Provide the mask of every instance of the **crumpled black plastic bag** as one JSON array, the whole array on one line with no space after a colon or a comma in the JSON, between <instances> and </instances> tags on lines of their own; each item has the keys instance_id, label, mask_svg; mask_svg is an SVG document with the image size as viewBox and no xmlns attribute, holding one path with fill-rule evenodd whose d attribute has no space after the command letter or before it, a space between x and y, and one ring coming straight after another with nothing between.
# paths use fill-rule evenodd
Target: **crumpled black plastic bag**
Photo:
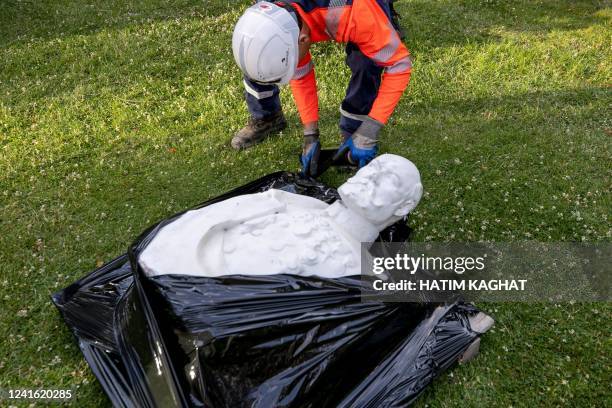
<instances>
[{"instance_id":1,"label":"crumpled black plastic bag","mask_svg":"<svg viewBox=\"0 0 612 408\"><path fill-rule=\"evenodd\" d=\"M470 328L468 317L478 312L473 306L462 304L390 304L362 299L363 284L358 277L334 279L285 275L202 277L179 275L164 275L148 278L138 266L137 257L159 230L182 213L160 222L143 233L125 254L108 263L53 296L53 301L77 339L84 355L114 406L275 407L389 407L409 405L436 376L455 362L479 335ZM291 173L277 172L202 204L198 208L232 197L276 188L317 198L330 203L338 198L337 192L315 181L303 179ZM382 232L378 240L385 242L407 240L410 231L404 221Z\"/></svg>"}]
</instances>

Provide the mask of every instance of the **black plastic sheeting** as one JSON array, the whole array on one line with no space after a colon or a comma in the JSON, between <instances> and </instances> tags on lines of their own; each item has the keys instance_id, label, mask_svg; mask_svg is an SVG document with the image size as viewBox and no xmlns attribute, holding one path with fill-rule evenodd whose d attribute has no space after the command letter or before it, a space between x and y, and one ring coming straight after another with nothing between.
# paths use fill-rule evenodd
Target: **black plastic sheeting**
<instances>
[{"instance_id":1,"label":"black plastic sheeting","mask_svg":"<svg viewBox=\"0 0 612 408\"><path fill-rule=\"evenodd\" d=\"M115 407L157 407L182 406L205 407L386 407L405 406L412 402L437 375L455 362L479 335L470 328L468 317L478 311L474 306L463 304L389 304L368 300L359 277L334 279L286 275L202 277L179 275L165 275L148 278L138 266L137 258L159 229L182 214L178 214L146 230L124 254L54 295L53 301L74 334L87 361ZM315 197L330 203L338 198L337 191L313 180L305 180L291 173L277 172L202 204L198 208L238 195L259 192L275 188ZM410 231L404 221L380 233L379 241L406 241Z\"/></svg>"}]
</instances>

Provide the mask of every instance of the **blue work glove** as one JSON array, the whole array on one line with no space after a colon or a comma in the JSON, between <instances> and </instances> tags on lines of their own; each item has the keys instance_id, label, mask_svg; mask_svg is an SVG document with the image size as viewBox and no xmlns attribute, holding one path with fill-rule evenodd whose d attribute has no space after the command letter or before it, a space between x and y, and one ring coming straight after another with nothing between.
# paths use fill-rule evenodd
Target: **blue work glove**
<instances>
[{"instance_id":1,"label":"blue work glove","mask_svg":"<svg viewBox=\"0 0 612 408\"><path fill-rule=\"evenodd\" d=\"M301 168L302 166L301 174L307 177L314 177L318 175L318 165L321 149L318 130L304 135L304 139L302 155L300 156Z\"/></svg>"},{"instance_id":2,"label":"blue work glove","mask_svg":"<svg viewBox=\"0 0 612 408\"><path fill-rule=\"evenodd\" d=\"M353 137L349 137L339 148L333 160L337 160L344 155L348 153L348 158L349 162L353 164L357 164L360 168L364 166L372 160L376 155L378 151L378 146L375 144L374 146L367 148L360 148L356 146Z\"/></svg>"},{"instance_id":3,"label":"blue work glove","mask_svg":"<svg viewBox=\"0 0 612 408\"><path fill-rule=\"evenodd\" d=\"M371 118L369 118L360 125L352 136L346 138L344 142L340 146L333 159L337 160L347 153L349 162L356 164L361 168L371 161L375 157L378 152L377 139L378 141L378 134L383 124Z\"/></svg>"}]
</instances>

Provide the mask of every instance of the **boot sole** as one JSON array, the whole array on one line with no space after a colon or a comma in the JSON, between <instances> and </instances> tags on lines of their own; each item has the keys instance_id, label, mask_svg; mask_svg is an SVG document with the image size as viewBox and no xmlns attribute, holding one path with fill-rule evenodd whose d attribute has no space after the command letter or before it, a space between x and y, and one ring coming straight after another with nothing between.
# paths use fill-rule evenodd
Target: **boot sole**
<instances>
[{"instance_id":1,"label":"boot sole","mask_svg":"<svg viewBox=\"0 0 612 408\"><path fill-rule=\"evenodd\" d=\"M287 122L276 125L267 131L260 137L256 139L251 139L247 140L238 138L236 137L232 138L231 142L231 146L236 150L243 150L251 147L263 142L266 138L283 130L287 127Z\"/></svg>"}]
</instances>

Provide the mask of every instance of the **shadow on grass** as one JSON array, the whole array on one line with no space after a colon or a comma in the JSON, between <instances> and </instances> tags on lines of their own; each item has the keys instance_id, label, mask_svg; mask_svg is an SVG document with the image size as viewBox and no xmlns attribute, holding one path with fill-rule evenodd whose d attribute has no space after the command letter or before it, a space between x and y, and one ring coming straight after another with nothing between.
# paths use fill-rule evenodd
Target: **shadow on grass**
<instances>
[{"instance_id":1,"label":"shadow on grass","mask_svg":"<svg viewBox=\"0 0 612 408\"><path fill-rule=\"evenodd\" d=\"M492 30L501 27L505 30L521 32L544 33L556 30L574 30L588 27L597 24L608 24L610 20L598 13L610 3L593 0L545 0L541 1L523 0L514 1L494 0L479 1L473 0L444 0L438 1L414 0L396 3L396 7L402 17L401 24L407 33L406 43L410 49L424 49L447 46L452 44L479 43L498 39Z\"/></svg>"},{"instance_id":2,"label":"shadow on grass","mask_svg":"<svg viewBox=\"0 0 612 408\"><path fill-rule=\"evenodd\" d=\"M108 28L119 29L132 24L184 18L201 18L221 15L234 8L247 4L246 0L233 4L228 1L214 0L203 1L191 0L134 0L128 1L102 0L95 2L85 2L77 0L22 0L5 0L0 7L0 47L31 38L47 40L70 35L86 35Z\"/></svg>"},{"instance_id":3,"label":"shadow on grass","mask_svg":"<svg viewBox=\"0 0 612 408\"><path fill-rule=\"evenodd\" d=\"M452 44L480 42L496 38L488 31L494 27L504 27L509 30L519 31L546 32L553 30L568 30L584 28L596 24L606 24L608 19L597 13L606 7L607 2L594 0L546 0L535 2L528 0L511 1L497 0L478 1L474 0L414 0L396 2L396 7L402 16L401 23L408 35L407 42L409 46L421 48L437 47ZM102 0L88 5L78 0L43 0L33 1L5 0L0 9L0 46L5 46L26 38L51 39L59 36L91 33L107 28L120 28L134 23L158 21L189 17L217 16L234 9L249 4L250 0L235 2L220 0L199 1L195 0L134 0L128 1Z\"/></svg>"},{"instance_id":4,"label":"shadow on grass","mask_svg":"<svg viewBox=\"0 0 612 408\"><path fill-rule=\"evenodd\" d=\"M66 45L49 44L36 51L24 51L23 55L4 70L6 76L14 81L15 89L26 86L38 97L72 92L75 87L99 83L123 90L151 76L175 81L188 73L199 77L221 59L227 59L232 67L229 33L212 36L187 32L173 35L154 33L139 36L117 43L107 39L88 39L89 45L76 44L66 50ZM435 1L415 0L396 3L408 36L406 42L413 51L425 50L446 45L483 42L497 39L491 28L502 26L509 30L539 32L576 29L604 23L608 20L598 13L606 3L597 1L558 1L547 0L536 2L523 0L512 2L497 0L480 1L470 0L443 0ZM168 2L157 0L135 0L128 2L104 0L93 5L82 4L76 0L53 1L49 0L31 1L7 0L0 9L0 47L21 41L23 36L48 39L90 34L103 29L119 31L125 27L181 18L199 19L205 16L217 16L238 6L222 0L197 1L193 0L176 0ZM213 41L227 42L227 53L209 52ZM239 7L248 4L249 0L242 0ZM42 83L37 87L31 87L31 83Z\"/></svg>"}]
</instances>

